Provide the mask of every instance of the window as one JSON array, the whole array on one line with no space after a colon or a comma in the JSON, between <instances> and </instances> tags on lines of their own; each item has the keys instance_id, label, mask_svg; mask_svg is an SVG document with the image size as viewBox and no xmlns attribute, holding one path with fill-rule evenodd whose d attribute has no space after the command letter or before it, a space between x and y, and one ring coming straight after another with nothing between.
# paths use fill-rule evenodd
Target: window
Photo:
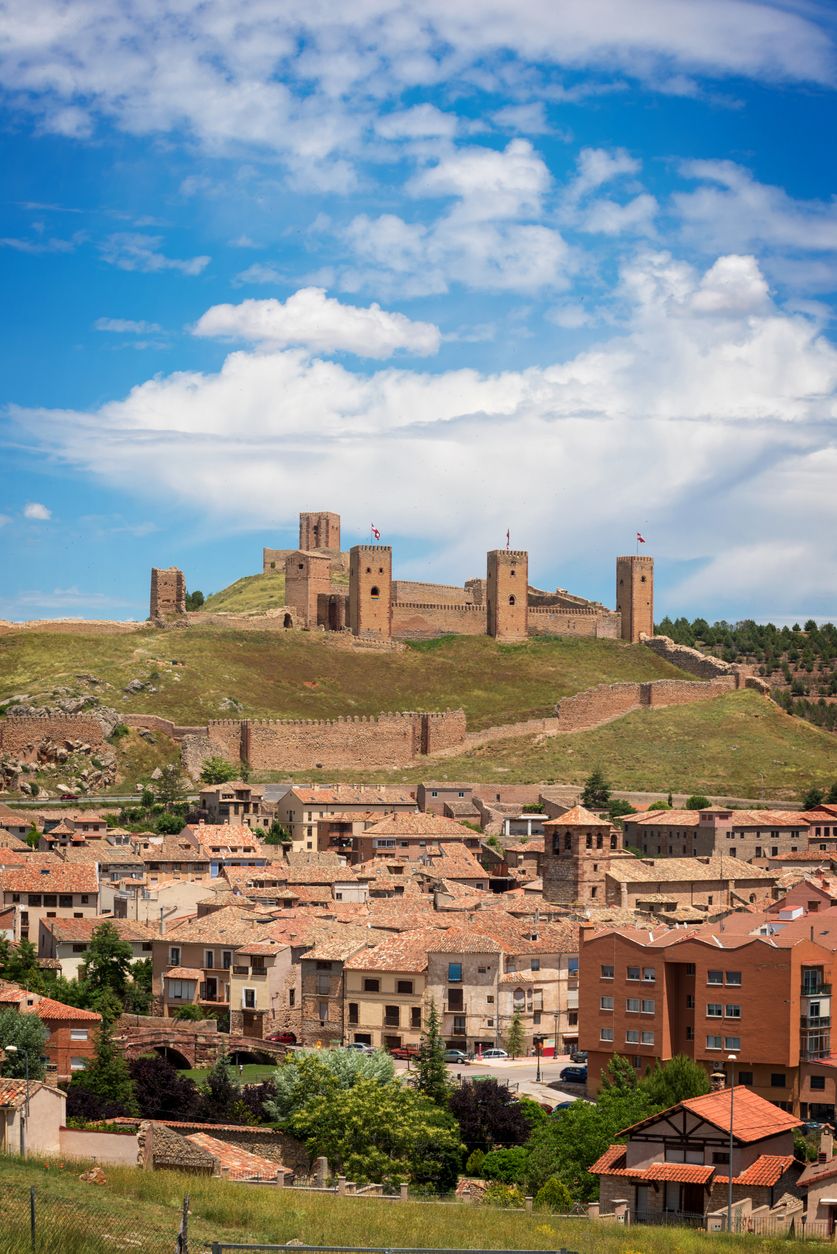
<instances>
[{"instance_id":1,"label":"window","mask_svg":"<svg viewBox=\"0 0 837 1254\"><path fill-rule=\"evenodd\" d=\"M256 989L246 988L243 991L243 1007L246 1009L255 1009L256 1005Z\"/></svg>"},{"instance_id":2,"label":"window","mask_svg":"<svg viewBox=\"0 0 837 1254\"><path fill-rule=\"evenodd\" d=\"M605 1011L613 1011L614 1007L614 1000L613 996L605 996L600 998L600 1010Z\"/></svg>"},{"instance_id":3,"label":"window","mask_svg":"<svg viewBox=\"0 0 837 1254\"><path fill-rule=\"evenodd\" d=\"M214 969L214 952L208 949L205 953L204 967L208 969Z\"/></svg>"},{"instance_id":4,"label":"window","mask_svg":"<svg viewBox=\"0 0 837 1254\"><path fill-rule=\"evenodd\" d=\"M740 986L742 982L741 971L728 971L725 973L726 977L726 985Z\"/></svg>"},{"instance_id":5,"label":"window","mask_svg":"<svg viewBox=\"0 0 837 1254\"><path fill-rule=\"evenodd\" d=\"M328 1002L322 1000L318 1002L318 1017L323 1024L328 1018Z\"/></svg>"},{"instance_id":6,"label":"window","mask_svg":"<svg viewBox=\"0 0 837 1254\"><path fill-rule=\"evenodd\" d=\"M177 946L171 946L169 952L169 964L173 966L179 966L181 959L181 949Z\"/></svg>"},{"instance_id":7,"label":"window","mask_svg":"<svg viewBox=\"0 0 837 1254\"><path fill-rule=\"evenodd\" d=\"M627 979L631 981L638 981L640 978L640 967L636 966L627 966Z\"/></svg>"},{"instance_id":8,"label":"window","mask_svg":"<svg viewBox=\"0 0 837 1254\"><path fill-rule=\"evenodd\" d=\"M717 1035L708 1035L706 1039L706 1049L715 1049L720 1050L723 1046L722 1036Z\"/></svg>"},{"instance_id":9,"label":"window","mask_svg":"<svg viewBox=\"0 0 837 1254\"><path fill-rule=\"evenodd\" d=\"M823 967L802 967L802 991L803 995L815 994L821 991L823 984Z\"/></svg>"},{"instance_id":10,"label":"window","mask_svg":"<svg viewBox=\"0 0 837 1254\"><path fill-rule=\"evenodd\" d=\"M420 1030L422 1026L421 1011L421 1007L413 1006L410 1011L411 1017L411 1021L410 1025L412 1029L416 1029Z\"/></svg>"},{"instance_id":11,"label":"window","mask_svg":"<svg viewBox=\"0 0 837 1254\"><path fill-rule=\"evenodd\" d=\"M87 945L84 943L74 943L72 946L72 953L85 953L87 949Z\"/></svg>"},{"instance_id":12,"label":"window","mask_svg":"<svg viewBox=\"0 0 837 1254\"><path fill-rule=\"evenodd\" d=\"M786 1078L785 1073L771 1073L770 1084L771 1088L786 1088Z\"/></svg>"},{"instance_id":13,"label":"window","mask_svg":"<svg viewBox=\"0 0 837 1254\"><path fill-rule=\"evenodd\" d=\"M73 1028L70 1032L70 1037L71 1041L88 1041L88 1030L81 1028Z\"/></svg>"},{"instance_id":14,"label":"window","mask_svg":"<svg viewBox=\"0 0 837 1254\"><path fill-rule=\"evenodd\" d=\"M641 1004L641 1013L646 1014L654 1014L656 1006L655 1000L651 999L642 999Z\"/></svg>"},{"instance_id":15,"label":"window","mask_svg":"<svg viewBox=\"0 0 837 1254\"><path fill-rule=\"evenodd\" d=\"M737 1004L726 1004L725 1009L725 1017L739 1019L741 1016L741 1007Z\"/></svg>"},{"instance_id":16,"label":"window","mask_svg":"<svg viewBox=\"0 0 837 1254\"><path fill-rule=\"evenodd\" d=\"M640 1040L640 1034L638 1030L632 1029L627 1029L625 1036L626 1043L638 1044Z\"/></svg>"},{"instance_id":17,"label":"window","mask_svg":"<svg viewBox=\"0 0 837 1254\"><path fill-rule=\"evenodd\" d=\"M448 982L462 982L462 964L459 962L450 962L448 965Z\"/></svg>"},{"instance_id":18,"label":"window","mask_svg":"<svg viewBox=\"0 0 837 1254\"><path fill-rule=\"evenodd\" d=\"M539 971L541 967L541 963L539 958L531 958L531 971Z\"/></svg>"},{"instance_id":19,"label":"window","mask_svg":"<svg viewBox=\"0 0 837 1254\"><path fill-rule=\"evenodd\" d=\"M600 1030L600 1040L604 1042L612 1042L614 1039L614 1029L611 1027L602 1027Z\"/></svg>"},{"instance_id":20,"label":"window","mask_svg":"<svg viewBox=\"0 0 837 1254\"><path fill-rule=\"evenodd\" d=\"M752 1086L753 1082L753 1072L742 1070L738 1074L737 1080L738 1084L745 1086Z\"/></svg>"},{"instance_id":21,"label":"window","mask_svg":"<svg viewBox=\"0 0 837 1254\"><path fill-rule=\"evenodd\" d=\"M462 1011L464 1008L464 993L463 989L448 989L448 1011ZM519 990L515 990L514 997L515 1001L522 1000L524 994Z\"/></svg>"},{"instance_id":22,"label":"window","mask_svg":"<svg viewBox=\"0 0 837 1254\"><path fill-rule=\"evenodd\" d=\"M380 982L378 978L373 978L365 977L362 986L364 992L371 992L375 993L380 991Z\"/></svg>"},{"instance_id":23,"label":"window","mask_svg":"<svg viewBox=\"0 0 837 1254\"><path fill-rule=\"evenodd\" d=\"M359 1021L359 1012L358 1003L348 1003L348 1020L350 1025L357 1025Z\"/></svg>"},{"instance_id":24,"label":"window","mask_svg":"<svg viewBox=\"0 0 837 1254\"><path fill-rule=\"evenodd\" d=\"M691 994L687 994L686 999L686 1009L694 1009L695 1005L695 997Z\"/></svg>"},{"instance_id":25,"label":"window","mask_svg":"<svg viewBox=\"0 0 837 1254\"><path fill-rule=\"evenodd\" d=\"M741 1047L741 1038L737 1036L727 1036L725 1039L725 1049L732 1051L738 1051Z\"/></svg>"},{"instance_id":26,"label":"window","mask_svg":"<svg viewBox=\"0 0 837 1254\"><path fill-rule=\"evenodd\" d=\"M373 586L370 591L370 595L371 599L379 599L380 595L380 591L377 586Z\"/></svg>"},{"instance_id":27,"label":"window","mask_svg":"<svg viewBox=\"0 0 837 1254\"><path fill-rule=\"evenodd\" d=\"M190 1001L193 994L195 983L194 981L173 980L168 980L168 994L169 1000L176 1001Z\"/></svg>"},{"instance_id":28,"label":"window","mask_svg":"<svg viewBox=\"0 0 837 1254\"><path fill-rule=\"evenodd\" d=\"M723 975L723 971L719 970L709 970L707 974L707 983L710 985L722 985L724 981Z\"/></svg>"},{"instance_id":29,"label":"window","mask_svg":"<svg viewBox=\"0 0 837 1254\"><path fill-rule=\"evenodd\" d=\"M644 1045L653 1045L654 1043L655 1036L653 1031L642 1031L641 1036L641 1043Z\"/></svg>"},{"instance_id":30,"label":"window","mask_svg":"<svg viewBox=\"0 0 837 1254\"><path fill-rule=\"evenodd\" d=\"M579 969L579 958L575 956L569 956L567 964L568 974L571 976L577 976Z\"/></svg>"},{"instance_id":31,"label":"window","mask_svg":"<svg viewBox=\"0 0 837 1254\"><path fill-rule=\"evenodd\" d=\"M413 994L414 984L412 980L397 980L396 985L396 990L398 994L409 995Z\"/></svg>"},{"instance_id":32,"label":"window","mask_svg":"<svg viewBox=\"0 0 837 1254\"><path fill-rule=\"evenodd\" d=\"M466 1023L464 1015L455 1015L453 1022L453 1034L459 1036L464 1036L466 1033Z\"/></svg>"},{"instance_id":33,"label":"window","mask_svg":"<svg viewBox=\"0 0 837 1254\"><path fill-rule=\"evenodd\" d=\"M725 1165L729 1163L729 1151L713 1151L712 1161L714 1165Z\"/></svg>"},{"instance_id":34,"label":"window","mask_svg":"<svg viewBox=\"0 0 837 1254\"><path fill-rule=\"evenodd\" d=\"M691 1025L687 1025L685 1030L686 1040L689 1041L694 1041L694 1030Z\"/></svg>"},{"instance_id":35,"label":"window","mask_svg":"<svg viewBox=\"0 0 837 1254\"><path fill-rule=\"evenodd\" d=\"M633 1013L640 1013L641 1003L640 998L627 998L625 1005L626 1011Z\"/></svg>"},{"instance_id":36,"label":"window","mask_svg":"<svg viewBox=\"0 0 837 1254\"><path fill-rule=\"evenodd\" d=\"M494 1004L495 999L494 995L487 995L486 998L486 1002L489 1004Z\"/></svg>"},{"instance_id":37,"label":"window","mask_svg":"<svg viewBox=\"0 0 837 1254\"><path fill-rule=\"evenodd\" d=\"M288 1001L289 1007L294 1007L296 999L296 990L293 988L291 988L288 993Z\"/></svg>"},{"instance_id":38,"label":"window","mask_svg":"<svg viewBox=\"0 0 837 1254\"><path fill-rule=\"evenodd\" d=\"M706 1012L707 1017L722 1017L723 1008L721 1003L707 1003Z\"/></svg>"},{"instance_id":39,"label":"window","mask_svg":"<svg viewBox=\"0 0 837 1254\"><path fill-rule=\"evenodd\" d=\"M387 1005L385 1008L384 1022L386 1027L400 1027L400 1007L397 1005Z\"/></svg>"},{"instance_id":40,"label":"window","mask_svg":"<svg viewBox=\"0 0 837 1254\"><path fill-rule=\"evenodd\" d=\"M811 1090L823 1091L825 1088L825 1077L813 1075L810 1078L810 1086Z\"/></svg>"},{"instance_id":41,"label":"window","mask_svg":"<svg viewBox=\"0 0 837 1254\"><path fill-rule=\"evenodd\" d=\"M85 1069L87 1065L87 1060L80 1057L71 1057L70 1064L71 1071L80 1071Z\"/></svg>"},{"instance_id":42,"label":"window","mask_svg":"<svg viewBox=\"0 0 837 1254\"><path fill-rule=\"evenodd\" d=\"M656 982L656 968L643 967L642 978L644 982Z\"/></svg>"}]
</instances>

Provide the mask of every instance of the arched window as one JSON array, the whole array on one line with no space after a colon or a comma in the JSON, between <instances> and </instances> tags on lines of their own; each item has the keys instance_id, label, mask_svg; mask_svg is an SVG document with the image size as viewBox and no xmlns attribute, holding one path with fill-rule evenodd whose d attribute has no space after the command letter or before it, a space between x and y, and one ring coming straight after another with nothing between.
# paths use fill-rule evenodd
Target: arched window
<instances>
[{"instance_id":1,"label":"arched window","mask_svg":"<svg viewBox=\"0 0 837 1254\"><path fill-rule=\"evenodd\" d=\"M370 597L373 599L379 599L380 593L378 586L373 586L370 591Z\"/></svg>"},{"instance_id":2,"label":"arched window","mask_svg":"<svg viewBox=\"0 0 837 1254\"><path fill-rule=\"evenodd\" d=\"M514 595L511 595L508 602L510 606L514 606L516 603L516 599Z\"/></svg>"},{"instance_id":3,"label":"arched window","mask_svg":"<svg viewBox=\"0 0 837 1254\"><path fill-rule=\"evenodd\" d=\"M617 849L617 838L615 834L611 834L610 839L610 849Z\"/></svg>"},{"instance_id":4,"label":"arched window","mask_svg":"<svg viewBox=\"0 0 837 1254\"><path fill-rule=\"evenodd\" d=\"M565 851L571 850L571 844L572 844L570 832L565 832L564 837L564 847Z\"/></svg>"},{"instance_id":5,"label":"arched window","mask_svg":"<svg viewBox=\"0 0 837 1254\"><path fill-rule=\"evenodd\" d=\"M286 629L293 627L293 622L292 617L290 613L287 613L284 615L283 626Z\"/></svg>"},{"instance_id":6,"label":"arched window","mask_svg":"<svg viewBox=\"0 0 837 1254\"><path fill-rule=\"evenodd\" d=\"M599 832L596 839L596 847L600 849L603 847L603 835Z\"/></svg>"}]
</instances>

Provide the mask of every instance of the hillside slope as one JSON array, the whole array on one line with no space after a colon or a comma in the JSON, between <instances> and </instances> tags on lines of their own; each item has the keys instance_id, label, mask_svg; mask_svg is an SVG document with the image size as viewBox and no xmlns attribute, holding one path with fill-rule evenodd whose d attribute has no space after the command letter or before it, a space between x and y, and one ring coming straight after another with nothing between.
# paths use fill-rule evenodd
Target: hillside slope
<instances>
[{"instance_id":1,"label":"hillside slope","mask_svg":"<svg viewBox=\"0 0 837 1254\"><path fill-rule=\"evenodd\" d=\"M594 766L601 766L613 788L629 791L704 793L718 797L762 795L796 801L811 783L830 784L837 776L837 747L833 736L789 715L767 699L747 689L696 705L636 711L595 730L548 737L540 735L497 741L458 756L428 761L406 772L362 776L376 782L414 782L422 779L582 784ZM352 783L361 779L360 774L343 773L338 777Z\"/></svg>"},{"instance_id":2,"label":"hillside slope","mask_svg":"<svg viewBox=\"0 0 837 1254\"><path fill-rule=\"evenodd\" d=\"M552 713L556 700L600 683L687 677L643 647L608 641L537 638L521 644L505 645L484 637L451 637L415 645L399 652L352 651L323 633L237 631L210 626L161 631L152 627L127 635L20 631L6 634L0 643L0 706L23 693L29 703L44 704L58 687L68 695L90 695L121 712L152 712L188 724L236 714L281 718L319 718L407 709L464 708L470 728L476 729ZM136 679L147 686L138 692L123 690Z\"/></svg>"},{"instance_id":3,"label":"hillside slope","mask_svg":"<svg viewBox=\"0 0 837 1254\"><path fill-rule=\"evenodd\" d=\"M283 571L268 575L259 574L241 578L225 588L207 597L202 610L216 612L249 614L262 612L285 605L285 576ZM331 580L332 584L348 587L348 574L340 572L332 572Z\"/></svg>"}]
</instances>

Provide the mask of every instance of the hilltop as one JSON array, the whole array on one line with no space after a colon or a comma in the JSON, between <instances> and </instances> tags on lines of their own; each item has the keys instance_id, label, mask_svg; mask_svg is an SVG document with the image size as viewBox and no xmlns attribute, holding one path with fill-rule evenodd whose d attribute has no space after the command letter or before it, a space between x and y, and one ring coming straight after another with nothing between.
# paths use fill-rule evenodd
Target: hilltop
<instances>
[{"instance_id":1,"label":"hilltop","mask_svg":"<svg viewBox=\"0 0 837 1254\"><path fill-rule=\"evenodd\" d=\"M204 604L199 612L216 612L243 614L256 614L285 606L285 575L283 571L272 574L260 574L242 577L223 589L206 597ZM348 574L334 571L331 576L332 585L348 586Z\"/></svg>"}]
</instances>

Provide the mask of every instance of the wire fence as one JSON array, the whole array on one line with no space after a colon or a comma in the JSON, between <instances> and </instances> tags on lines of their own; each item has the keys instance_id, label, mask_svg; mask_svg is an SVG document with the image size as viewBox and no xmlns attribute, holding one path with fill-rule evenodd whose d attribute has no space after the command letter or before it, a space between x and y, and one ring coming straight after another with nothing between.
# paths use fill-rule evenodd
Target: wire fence
<instances>
[{"instance_id":1,"label":"wire fence","mask_svg":"<svg viewBox=\"0 0 837 1254\"><path fill-rule=\"evenodd\" d=\"M184 1199L180 1216L174 1213L161 1219L140 1209L134 1214L116 1214L105 1198L86 1197L84 1202L51 1197L32 1188L26 1191L4 1190L0 1218L0 1251L4 1254L135 1254L188 1254L188 1199ZM202 1241L193 1245L193 1251L206 1250L210 1243Z\"/></svg>"}]
</instances>

